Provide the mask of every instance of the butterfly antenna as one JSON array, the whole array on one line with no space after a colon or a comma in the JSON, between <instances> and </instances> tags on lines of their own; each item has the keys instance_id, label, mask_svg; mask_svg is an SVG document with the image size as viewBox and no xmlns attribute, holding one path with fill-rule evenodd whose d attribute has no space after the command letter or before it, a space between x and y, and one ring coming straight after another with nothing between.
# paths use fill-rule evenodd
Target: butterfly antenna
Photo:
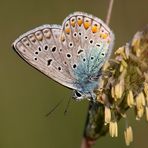
<instances>
[{"instance_id":1,"label":"butterfly antenna","mask_svg":"<svg viewBox=\"0 0 148 148\"><path fill-rule=\"evenodd\" d=\"M69 97L66 107L64 111L64 115L66 115L67 112L70 105L71 99L71 97Z\"/></svg>"},{"instance_id":2,"label":"butterfly antenna","mask_svg":"<svg viewBox=\"0 0 148 148\"><path fill-rule=\"evenodd\" d=\"M59 106L63 101L63 99L61 99L49 112L44 116L49 117L47 116L51 115L51 113L52 113L58 108L56 107L60 107Z\"/></svg>"}]
</instances>

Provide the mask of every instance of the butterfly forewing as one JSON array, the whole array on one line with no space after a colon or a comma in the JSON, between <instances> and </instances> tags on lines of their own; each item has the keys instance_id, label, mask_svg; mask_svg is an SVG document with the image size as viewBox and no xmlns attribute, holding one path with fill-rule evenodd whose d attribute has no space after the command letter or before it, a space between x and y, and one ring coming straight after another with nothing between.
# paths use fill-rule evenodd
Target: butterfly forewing
<instances>
[{"instance_id":1,"label":"butterfly forewing","mask_svg":"<svg viewBox=\"0 0 148 148\"><path fill-rule=\"evenodd\" d=\"M54 80L67 87L75 89L73 77L70 74L68 68L67 70L67 65L64 65L64 58L61 54L62 50L61 40L60 42L61 34L61 26L53 25L52 26L48 25L43 25L20 36L13 44L13 46L20 56L24 59L31 65L40 71Z\"/></svg>"}]
</instances>

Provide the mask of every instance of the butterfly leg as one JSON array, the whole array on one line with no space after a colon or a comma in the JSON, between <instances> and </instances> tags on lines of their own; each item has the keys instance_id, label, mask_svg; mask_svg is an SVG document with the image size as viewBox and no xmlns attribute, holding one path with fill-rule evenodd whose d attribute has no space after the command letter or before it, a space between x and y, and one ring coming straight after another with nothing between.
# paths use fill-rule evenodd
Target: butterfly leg
<instances>
[{"instance_id":1,"label":"butterfly leg","mask_svg":"<svg viewBox=\"0 0 148 148\"><path fill-rule=\"evenodd\" d=\"M91 92L90 93L91 98L88 99L94 102L96 102L97 98L96 100L96 95L93 91Z\"/></svg>"}]
</instances>

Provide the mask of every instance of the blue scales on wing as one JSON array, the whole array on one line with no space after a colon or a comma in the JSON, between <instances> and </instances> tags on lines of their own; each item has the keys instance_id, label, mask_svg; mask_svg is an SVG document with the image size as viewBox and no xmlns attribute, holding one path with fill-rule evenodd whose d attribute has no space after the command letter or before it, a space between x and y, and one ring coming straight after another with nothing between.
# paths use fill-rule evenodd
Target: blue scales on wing
<instances>
[{"instance_id":1,"label":"blue scales on wing","mask_svg":"<svg viewBox=\"0 0 148 148\"><path fill-rule=\"evenodd\" d=\"M110 29L106 26L104 22L94 16L79 12L74 12L76 13L72 14L65 19L63 23L62 28L61 40L67 57L66 56L66 60L68 67L69 71L71 74L75 79L74 85L75 84L77 88L77 89L83 93L88 93L94 90L98 85L98 81L99 77L101 74L101 68L105 61L107 60L111 53L114 39L114 36Z\"/></svg>"}]
</instances>

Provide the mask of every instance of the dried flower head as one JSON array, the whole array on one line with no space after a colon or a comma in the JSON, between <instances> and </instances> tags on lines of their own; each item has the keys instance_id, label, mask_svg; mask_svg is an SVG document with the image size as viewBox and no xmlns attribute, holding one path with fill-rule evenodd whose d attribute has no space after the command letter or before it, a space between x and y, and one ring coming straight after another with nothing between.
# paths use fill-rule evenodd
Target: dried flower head
<instances>
[{"instance_id":1,"label":"dried flower head","mask_svg":"<svg viewBox=\"0 0 148 148\"><path fill-rule=\"evenodd\" d=\"M111 59L108 60L103 67L103 74L99 83L99 87L97 91L97 99L98 103L96 103L95 108L91 105L89 109L88 117L87 122L88 120L88 125L94 125L92 130L91 126L86 126L85 132L85 136L92 139L96 139L104 135L109 131L111 137L118 137L118 122L122 117L128 119L128 114L125 113L129 109L135 109L135 118L139 120L145 115L148 122L148 57L147 59L148 51L148 26L143 30L136 33L131 42L117 49ZM126 145L129 145L133 140L133 134L131 126L126 126L124 133Z\"/></svg>"}]
</instances>

